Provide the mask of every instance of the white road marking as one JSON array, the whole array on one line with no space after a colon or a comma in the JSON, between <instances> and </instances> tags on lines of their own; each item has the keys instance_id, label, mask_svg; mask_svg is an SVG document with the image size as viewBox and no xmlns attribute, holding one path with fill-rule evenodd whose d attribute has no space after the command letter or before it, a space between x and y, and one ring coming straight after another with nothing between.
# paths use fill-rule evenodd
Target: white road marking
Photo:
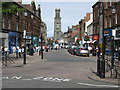
<instances>
[{"instance_id":1,"label":"white road marking","mask_svg":"<svg viewBox=\"0 0 120 90\"><path fill-rule=\"evenodd\" d=\"M9 79L9 77L3 77L0 79Z\"/></svg>"},{"instance_id":2,"label":"white road marking","mask_svg":"<svg viewBox=\"0 0 120 90\"><path fill-rule=\"evenodd\" d=\"M79 83L77 84L89 86L100 87L119 87L116 85L101 85L91 84L83 83Z\"/></svg>"},{"instance_id":3,"label":"white road marking","mask_svg":"<svg viewBox=\"0 0 120 90\"><path fill-rule=\"evenodd\" d=\"M36 77L31 79L35 80L39 80L45 77Z\"/></svg>"},{"instance_id":4,"label":"white road marking","mask_svg":"<svg viewBox=\"0 0 120 90\"><path fill-rule=\"evenodd\" d=\"M38 80L45 81L58 82L68 82L72 79L63 78L49 77L39 77L27 78L29 79L24 78L21 76L15 76L11 77L3 77L1 78L2 80L5 79L18 80Z\"/></svg>"},{"instance_id":5,"label":"white road marking","mask_svg":"<svg viewBox=\"0 0 120 90\"><path fill-rule=\"evenodd\" d=\"M33 80L31 79L20 79L23 80Z\"/></svg>"},{"instance_id":6,"label":"white road marking","mask_svg":"<svg viewBox=\"0 0 120 90\"><path fill-rule=\"evenodd\" d=\"M10 79L21 79L23 77L21 76L15 76Z\"/></svg>"}]
</instances>

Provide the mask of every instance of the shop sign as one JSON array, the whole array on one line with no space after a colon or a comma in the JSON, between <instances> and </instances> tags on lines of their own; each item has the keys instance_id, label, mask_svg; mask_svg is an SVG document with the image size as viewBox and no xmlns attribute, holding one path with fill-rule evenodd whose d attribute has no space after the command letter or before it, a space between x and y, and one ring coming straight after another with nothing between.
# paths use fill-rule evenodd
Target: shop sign
<instances>
[{"instance_id":1,"label":"shop sign","mask_svg":"<svg viewBox=\"0 0 120 90\"><path fill-rule=\"evenodd\" d=\"M104 31L104 36L112 36L112 29L107 29L105 30Z\"/></svg>"},{"instance_id":2,"label":"shop sign","mask_svg":"<svg viewBox=\"0 0 120 90\"><path fill-rule=\"evenodd\" d=\"M93 38L93 40L98 40L98 35L94 35Z\"/></svg>"},{"instance_id":3,"label":"shop sign","mask_svg":"<svg viewBox=\"0 0 120 90\"><path fill-rule=\"evenodd\" d=\"M26 36L26 39L31 39L31 36Z\"/></svg>"},{"instance_id":4,"label":"shop sign","mask_svg":"<svg viewBox=\"0 0 120 90\"><path fill-rule=\"evenodd\" d=\"M9 36L18 36L18 33L16 32L9 32Z\"/></svg>"}]
</instances>

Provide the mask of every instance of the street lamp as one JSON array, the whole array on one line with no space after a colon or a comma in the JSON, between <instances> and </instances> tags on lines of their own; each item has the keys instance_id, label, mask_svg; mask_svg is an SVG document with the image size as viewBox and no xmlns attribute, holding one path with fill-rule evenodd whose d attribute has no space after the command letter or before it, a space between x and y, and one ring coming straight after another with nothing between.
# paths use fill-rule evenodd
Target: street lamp
<instances>
[{"instance_id":1,"label":"street lamp","mask_svg":"<svg viewBox=\"0 0 120 90\"><path fill-rule=\"evenodd\" d=\"M25 10L24 14L25 18L25 26L23 35L24 43L24 59L23 64L26 64L26 22L27 12Z\"/></svg>"},{"instance_id":2,"label":"street lamp","mask_svg":"<svg viewBox=\"0 0 120 90\"><path fill-rule=\"evenodd\" d=\"M32 45L33 37L33 15L31 13L31 33L32 31L31 38L31 43Z\"/></svg>"},{"instance_id":3,"label":"street lamp","mask_svg":"<svg viewBox=\"0 0 120 90\"><path fill-rule=\"evenodd\" d=\"M114 36L111 36L112 41L111 44L112 49L111 50L112 58L111 62L112 68L114 65ZM115 6L112 6L112 12L113 16L112 20L113 18L112 23L113 21L112 27L114 27L114 22L115 16L114 18L116 11Z\"/></svg>"},{"instance_id":4,"label":"street lamp","mask_svg":"<svg viewBox=\"0 0 120 90\"><path fill-rule=\"evenodd\" d=\"M43 59L43 38L42 31L40 36L41 40L41 59Z\"/></svg>"}]
</instances>

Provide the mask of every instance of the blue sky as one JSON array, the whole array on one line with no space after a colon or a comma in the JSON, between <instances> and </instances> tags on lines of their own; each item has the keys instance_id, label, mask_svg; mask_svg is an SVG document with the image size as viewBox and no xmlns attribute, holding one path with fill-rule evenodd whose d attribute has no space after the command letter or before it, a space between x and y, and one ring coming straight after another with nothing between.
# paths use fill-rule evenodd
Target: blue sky
<instances>
[{"instance_id":1,"label":"blue sky","mask_svg":"<svg viewBox=\"0 0 120 90\"><path fill-rule=\"evenodd\" d=\"M47 31L48 37L50 37L54 35L54 21L55 13L55 9L58 8L62 11L60 11L61 21L61 30L64 32L66 32L69 25L70 28L72 25L77 25L82 18L84 18L84 16L85 16L87 12L92 12L92 5L96 4L94 3L96 2L36 2L36 5L39 4L41 5L41 13L42 19L47 25ZM25 1L24 3L26 3Z\"/></svg>"}]
</instances>

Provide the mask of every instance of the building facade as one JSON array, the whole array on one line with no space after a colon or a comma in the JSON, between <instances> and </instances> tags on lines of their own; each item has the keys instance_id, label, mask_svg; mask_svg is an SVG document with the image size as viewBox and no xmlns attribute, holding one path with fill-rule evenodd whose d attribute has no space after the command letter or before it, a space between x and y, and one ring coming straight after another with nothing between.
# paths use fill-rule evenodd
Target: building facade
<instances>
[{"instance_id":1,"label":"building facade","mask_svg":"<svg viewBox=\"0 0 120 90\"><path fill-rule=\"evenodd\" d=\"M44 37L43 36L44 40L44 44L48 43L47 42L47 24L46 26L45 22L42 21L41 24L41 32Z\"/></svg>"},{"instance_id":2,"label":"building facade","mask_svg":"<svg viewBox=\"0 0 120 90\"><path fill-rule=\"evenodd\" d=\"M103 10L104 15L103 18L104 29L103 30L105 36L107 33L107 36L113 36L114 38L114 46L116 46L120 47L120 9L119 11L120 5L120 1L118 2L103 2L104 7ZM93 32L94 34L99 36L100 38L99 31L100 25L100 21L99 14L101 10L100 9L100 2L96 2L93 6Z\"/></svg>"},{"instance_id":3,"label":"building facade","mask_svg":"<svg viewBox=\"0 0 120 90\"><path fill-rule=\"evenodd\" d=\"M23 45L23 32L25 29L27 33L26 40L27 45L32 44L35 37L36 38L37 38L35 43L34 41L34 43L36 47L39 43L38 40L40 33L40 27L41 19L39 15L36 14L41 11L35 10L37 9L33 6L35 5L27 5L27 9L25 5L23 5L19 2L20 3L14 2L5 2L7 3L3 4L2 8L5 9L6 5L14 5L18 7L22 11L18 11L13 13L2 13L2 37L0 37L2 40L3 47L4 46L9 48L9 53L12 53L12 47L15 46L17 47L18 46L22 47ZM25 14L26 11L26 16ZM36 11L33 11L34 10Z\"/></svg>"}]
</instances>

